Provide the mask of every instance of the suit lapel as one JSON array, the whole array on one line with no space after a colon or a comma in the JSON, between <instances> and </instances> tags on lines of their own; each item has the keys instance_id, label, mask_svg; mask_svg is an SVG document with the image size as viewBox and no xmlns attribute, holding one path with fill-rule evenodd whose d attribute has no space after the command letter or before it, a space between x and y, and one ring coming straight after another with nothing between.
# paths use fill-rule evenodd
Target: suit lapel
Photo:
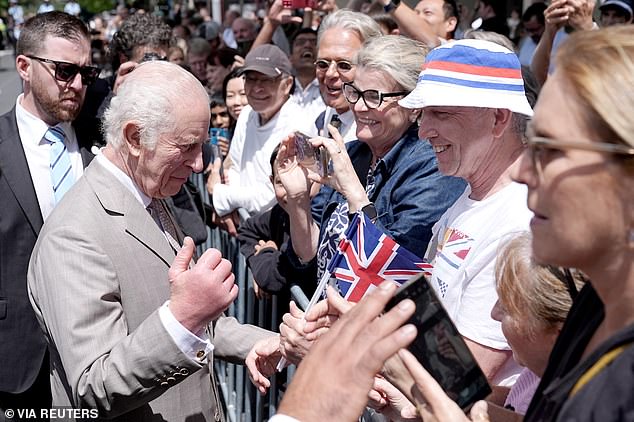
<instances>
[{"instance_id":1,"label":"suit lapel","mask_svg":"<svg viewBox=\"0 0 634 422\"><path fill-rule=\"evenodd\" d=\"M124 217L124 230L134 238L156 254L166 265L170 266L175 256L174 252L161 231L148 212L129 190L124 186L107 170L97 162L91 162L84 175L104 208L110 215Z\"/></svg>"},{"instance_id":2,"label":"suit lapel","mask_svg":"<svg viewBox=\"0 0 634 422\"><path fill-rule=\"evenodd\" d=\"M0 118L0 177L4 178L6 181L27 218L35 234L38 234L43 224L43 220L26 158L19 136L15 115L15 108Z\"/></svg>"}]
</instances>

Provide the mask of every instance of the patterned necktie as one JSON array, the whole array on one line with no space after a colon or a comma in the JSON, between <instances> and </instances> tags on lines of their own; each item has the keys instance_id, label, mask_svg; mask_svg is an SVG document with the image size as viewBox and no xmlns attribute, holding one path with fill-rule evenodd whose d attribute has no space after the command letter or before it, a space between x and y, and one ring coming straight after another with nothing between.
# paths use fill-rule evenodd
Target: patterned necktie
<instances>
[{"instance_id":1,"label":"patterned necktie","mask_svg":"<svg viewBox=\"0 0 634 422\"><path fill-rule=\"evenodd\" d=\"M51 180L54 192L55 204L59 202L66 192L71 188L75 181L72 169L70 157L64 142L65 136L63 130L59 127L55 126L49 128L43 137L51 144L50 153L50 164Z\"/></svg>"},{"instance_id":2,"label":"patterned necktie","mask_svg":"<svg viewBox=\"0 0 634 422\"><path fill-rule=\"evenodd\" d=\"M181 250L181 246L177 240L178 239L176 227L173 222L164 206L163 202L158 199L153 199L148 207L153 217L158 218L158 222L159 222L163 232L169 243L176 253Z\"/></svg>"}]
</instances>

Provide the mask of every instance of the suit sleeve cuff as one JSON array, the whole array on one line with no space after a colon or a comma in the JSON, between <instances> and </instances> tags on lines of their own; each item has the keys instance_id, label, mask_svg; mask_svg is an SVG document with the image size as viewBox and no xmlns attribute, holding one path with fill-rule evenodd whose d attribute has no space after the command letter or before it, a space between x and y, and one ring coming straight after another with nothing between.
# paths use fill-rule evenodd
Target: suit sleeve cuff
<instances>
[{"instance_id":1,"label":"suit sleeve cuff","mask_svg":"<svg viewBox=\"0 0 634 422\"><path fill-rule=\"evenodd\" d=\"M159 309L159 316L162 324L182 353L191 359L197 362L202 363L206 362L208 355L212 352L214 348L206 332L203 332L200 337L186 329L173 315L168 306L169 301L167 301Z\"/></svg>"}]
</instances>

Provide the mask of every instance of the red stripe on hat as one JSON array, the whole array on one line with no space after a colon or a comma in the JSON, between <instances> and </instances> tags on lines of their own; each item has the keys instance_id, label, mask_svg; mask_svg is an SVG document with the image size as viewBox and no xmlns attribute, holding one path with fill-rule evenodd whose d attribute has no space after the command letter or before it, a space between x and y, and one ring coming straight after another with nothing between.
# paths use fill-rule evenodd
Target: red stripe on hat
<instances>
[{"instance_id":1,"label":"red stripe on hat","mask_svg":"<svg viewBox=\"0 0 634 422\"><path fill-rule=\"evenodd\" d=\"M424 69L431 69L449 71L470 74L484 76L509 78L522 79L521 70L517 69L503 68L496 68L492 67L471 65L444 61L431 61L424 65Z\"/></svg>"}]
</instances>

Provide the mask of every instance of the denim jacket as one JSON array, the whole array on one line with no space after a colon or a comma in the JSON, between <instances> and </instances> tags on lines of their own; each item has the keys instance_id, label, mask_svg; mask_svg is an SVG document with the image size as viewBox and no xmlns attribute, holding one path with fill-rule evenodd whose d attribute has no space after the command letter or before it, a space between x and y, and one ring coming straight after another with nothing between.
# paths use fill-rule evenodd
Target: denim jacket
<instances>
[{"instance_id":1,"label":"denim jacket","mask_svg":"<svg viewBox=\"0 0 634 422\"><path fill-rule=\"evenodd\" d=\"M375 187L372 195L369 199L375 204L378 216L375 225L399 244L418 256L422 257L432 236L432 227L441 216L465 190L466 183L463 179L441 175L438 169L435 155L429 142L419 140L417 133L418 127L414 124L383 158L379 160L374 171ZM323 186L312 202L312 216L320 227L320 241L326 224L338 203L345 201L343 195L328 186ZM346 144L347 151L359 178L364 186L372 155L367 145L359 141L353 141ZM289 257L292 263L300 264L296 257ZM293 249L289 246L288 253L294 255Z\"/></svg>"}]
</instances>

